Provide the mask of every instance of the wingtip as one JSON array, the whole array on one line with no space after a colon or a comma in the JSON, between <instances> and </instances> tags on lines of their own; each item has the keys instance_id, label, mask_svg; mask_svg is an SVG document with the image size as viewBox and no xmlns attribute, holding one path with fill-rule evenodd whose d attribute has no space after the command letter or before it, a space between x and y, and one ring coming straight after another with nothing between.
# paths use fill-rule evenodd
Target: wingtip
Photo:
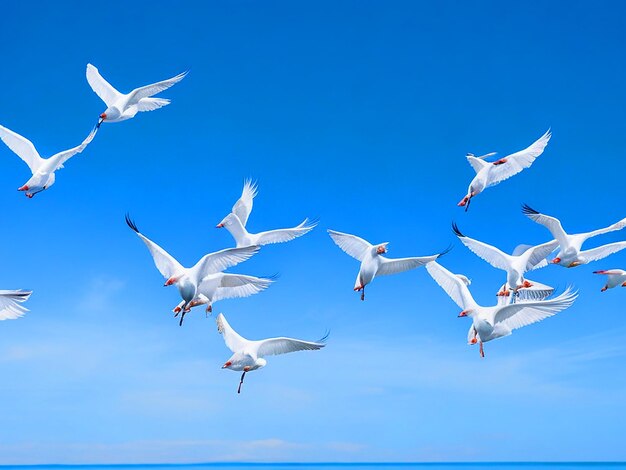
<instances>
[{"instance_id":1,"label":"wingtip","mask_svg":"<svg viewBox=\"0 0 626 470\"><path fill-rule=\"evenodd\" d=\"M456 223L457 222L452 222L452 229L454 234L458 237L465 237L465 235L461 232Z\"/></svg>"},{"instance_id":2,"label":"wingtip","mask_svg":"<svg viewBox=\"0 0 626 470\"><path fill-rule=\"evenodd\" d=\"M321 347L324 347L327 343L327 341L330 335L331 331L330 329L327 329L323 337L316 342L322 345Z\"/></svg>"},{"instance_id":3,"label":"wingtip","mask_svg":"<svg viewBox=\"0 0 626 470\"><path fill-rule=\"evenodd\" d=\"M453 246L451 243L447 248L438 254L436 259L438 259L443 256L450 252L453 248Z\"/></svg>"},{"instance_id":4,"label":"wingtip","mask_svg":"<svg viewBox=\"0 0 626 470\"><path fill-rule=\"evenodd\" d=\"M528 205L529 204L524 203L523 205L522 203L522 213L526 215L535 215L540 214L540 213Z\"/></svg>"},{"instance_id":5,"label":"wingtip","mask_svg":"<svg viewBox=\"0 0 626 470\"><path fill-rule=\"evenodd\" d=\"M135 223L130 217L129 213L126 213L125 218L125 220L127 224L131 229L137 233L139 233L139 231Z\"/></svg>"}]
</instances>

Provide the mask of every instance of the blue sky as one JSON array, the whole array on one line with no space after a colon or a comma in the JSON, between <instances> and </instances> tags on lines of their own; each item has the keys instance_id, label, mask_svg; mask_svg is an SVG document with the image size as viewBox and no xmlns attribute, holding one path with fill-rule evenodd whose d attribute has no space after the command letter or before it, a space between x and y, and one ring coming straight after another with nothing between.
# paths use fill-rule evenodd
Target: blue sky
<instances>
[{"instance_id":1,"label":"blue sky","mask_svg":"<svg viewBox=\"0 0 626 470\"><path fill-rule=\"evenodd\" d=\"M328 228L355 233L373 242L389 241L390 256L426 255L456 245L441 263L472 278L472 291L480 303L490 304L504 277L456 242L449 227L453 220L468 235L510 250L520 243L542 243L549 234L519 213L522 202L560 218L568 231L597 229L623 218L626 78L624 6L617 2L539 2L515 5L498 2L132 2L111 1L96 8L83 2L14 2L3 5L0 33L5 71L0 89L0 123L31 139L45 156L81 143L105 107L84 79L88 61L122 92L190 69L184 81L162 94L172 105L123 123L104 125L92 144L57 174L56 186L30 200L15 190L28 179L28 168L4 146L0 147L0 196L5 214L1 241L2 288L33 288L27 317L0 325L0 402L0 463L185 462L236 460L318 461L387 460L624 460L626 326L620 289L599 293L603 282L592 270L626 267L626 252L570 271L553 265L530 277L562 289L571 283L581 291L575 306L555 317L487 345L484 361L465 341L469 323L423 269L374 281L364 303L351 291L359 264L338 250L324 231ZM332 330L326 350L271 358L266 368L248 376L241 396L235 393L239 375L219 368L230 355L210 318L195 310L180 329L169 311L179 300L174 288L165 289L145 247L123 223L128 210L142 231L188 265L205 253L233 245L229 234L214 228L237 199L244 177L257 178L260 189L249 224L251 231L294 225L307 216L320 218L319 228L299 240L270 247L231 271L262 276L280 272L280 280L261 295L215 305L241 334L252 339L278 335L315 339ZM473 175L464 153L511 152L524 148L550 128L554 131L550 145L530 170L476 197L468 214L456 207ZM626 238L625 232L594 239L589 246Z\"/></svg>"}]
</instances>

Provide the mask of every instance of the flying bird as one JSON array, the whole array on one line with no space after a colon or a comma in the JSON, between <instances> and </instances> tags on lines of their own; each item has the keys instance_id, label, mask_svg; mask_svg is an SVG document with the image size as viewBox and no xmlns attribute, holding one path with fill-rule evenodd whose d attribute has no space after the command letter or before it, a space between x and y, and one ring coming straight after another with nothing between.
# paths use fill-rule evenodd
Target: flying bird
<instances>
[{"instance_id":1,"label":"flying bird","mask_svg":"<svg viewBox=\"0 0 626 470\"><path fill-rule=\"evenodd\" d=\"M226 228L231 234L235 240L237 247L243 247L253 245L258 245L260 246L269 244L287 242L299 237L311 231L317 224L316 222L309 223L308 218L296 227L284 229L279 229L255 233L248 232L246 228L247 221L253 206L253 200L257 193L257 185L249 180L245 180L242 195L232 208L232 212L225 217L216 227L219 228Z\"/></svg>"},{"instance_id":2,"label":"flying bird","mask_svg":"<svg viewBox=\"0 0 626 470\"><path fill-rule=\"evenodd\" d=\"M581 249L584 242L590 238L611 232L621 230L626 226L626 218L608 227L590 232L571 235L567 234L562 227L561 222L556 218L546 215L540 213L524 203L522 210L523 213L533 221L546 227L558 242L559 246L559 251L556 257L551 262L555 264L570 268L602 259L625 248L626 248L626 241L612 243L588 250Z\"/></svg>"},{"instance_id":3,"label":"flying bird","mask_svg":"<svg viewBox=\"0 0 626 470\"><path fill-rule=\"evenodd\" d=\"M471 199L489 187L493 186L517 174L526 168L529 168L537 157L542 154L551 137L551 131L549 130L535 142L527 148L512 154L493 162L486 161L485 158L495 155L495 153L491 153L478 157L470 153L466 157L468 161L475 171L476 175L469 185L467 194L458 204L458 206L465 206L466 212L470 206Z\"/></svg>"},{"instance_id":4,"label":"flying bird","mask_svg":"<svg viewBox=\"0 0 626 470\"><path fill-rule=\"evenodd\" d=\"M247 297L261 292L269 287L275 281L270 278L262 278L253 276L237 274L221 273L210 274L203 279L198 287L198 292L196 298L188 305L191 308L201 305L207 305L206 310L207 314L211 312L213 303L223 299ZM173 310L174 313L179 313L184 307L185 302L183 299Z\"/></svg>"},{"instance_id":5,"label":"flying bird","mask_svg":"<svg viewBox=\"0 0 626 470\"><path fill-rule=\"evenodd\" d=\"M609 270L604 270L594 271L594 274L601 274L607 276L607 281L604 287L602 287L601 292L603 292L609 289L619 286L626 287L626 271L619 269L613 269Z\"/></svg>"},{"instance_id":6,"label":"flying bird","mask_svg":"<svg viewBox=\"0 0 626 470\"><path fill-rule=\"evenodd\" d=\"M347 254L361 262L360 269L355 282L354 291L361 291L361 300L365 300L365 286L373 281L376 276L395 274L417 268L438 258L449 251L448 249L436 255L421 257L415 257L391 259L381 256L387 252L387 246L389 242L373 245L365 240L357 236L332 230L327 230L333 241Z\"/></svg>"},{"instance_id":7,"label":"flying bird","mask_svg":"<svg viewBox=\"0 0 626 470\"><path fill-rule=\"evenodd\" d=\"M222 313L220 313L216 320L219 333L223 336L226 346L234 353L221 368L237 371L243 371L237 392L240 393L244 378L247 372L259 369L265 366L267 362L264 358L265 356L276 355L305 350L318 350L324 347L328 334L316 342L307 341L284 337L279 337L253 341L245 339L233 330Z\"/></svg>"},{"instance_id":8,"label":"flying bird","mask_svg":"<svg viewBox=\"0 0 626 470\"><path fill-rule=\"evenodd\" d=\"M82 152L93 139L98 129L94 128L83 142L78 146L68 150L60 152L46 159L42 158L37 151L32 142L20 135L0 125L0 139L16 154L27 164L31 171L32 177L22 186L18 188L18 191L25 191L25 195L30 199L36 194L49 188L55 183L55 171L64 167L64 163L70 158L75 155Z\"/></svg>"},{"instance_id":9,"label":"flying bird","mask_svg":"<svg viewBox=\"0 0 626 470\"><path fill-rule=\"evenodd\" d=\"M453 274L435 261L426 264L426 269L432 277L462 310L458 317L468 316L473 320L468 337L468 344L479 344L480 357L484 357L483 343L499 338L510 335L513 330L529 325L554 315L572 305L578 294L567 289L560 295L549 300L525 301L488 307L481 306L476 303L467 286L466 277Z\"/></svg>"},{"instance_id":10,"label":"flying bird","mask_svg":"<svg viewBox=\"0 0 626 470\"><path fill-rule=\"evenodd\" d=\"M192 301L197 297L199 288L203 280L208 276L222 271L248 259L260 250L258 246L227 249L205 255L192 268L185 268L181 264L162 248L143 235L127 214L126 222L129 226L147 246L157 268L166 279L165 286L176 285L184 302L181 308L182 312L179 325L182 325L185 314L190 311Z\"/></svg>"},{"instance_id":11,"label":"flying bird","mask_svg":"<svg viewBox=\"0 0 626 470\"><path fill-rule=\"evenodd\" d=\"M119 122L132 118L139 112L152 111L170 104L170 100L151 97L169 88L183 79L187 75L186 71L172 78L148 85L136 88L127 94L120 93L101 76L97 68L91 64L87 64L86 75L89 84L93 90L104 102L107 107L105 111L100 114L97 128L104 122Z\"/></svg>"},{"instance_id":12,"label":"flying bird","mask_svg":"<svg viewBox=\"0 0 626 470\"><path fill-rule=\"evenodd\" d=\"M496 295L503 296L509 296L512 291L515 295L521 289L530 288L534 284L524 278L524 274L528 271L540 268L548 265L546 258L551 253L557 248L558 242L554 240L536 246L524 245L520 245L516 247L512 255L507 254L495 247L488 244L471 238L464 235L454 222L452 225L453 231L460 241L476 255L494 267L503 270L507 272L507 280L504 288Z\"/></svg>"},{"instance_id":13,"label":"flying bird","mask_svg":"<svg viewBox=\"0 0 626 470\"><path fill-rule=\"evenodd\" d=\"M19 290L0 290L0 320L10 320L20 318L29 310L21 305L20 304L28 300L33 291Z\"/></svg>"}]
</instances>

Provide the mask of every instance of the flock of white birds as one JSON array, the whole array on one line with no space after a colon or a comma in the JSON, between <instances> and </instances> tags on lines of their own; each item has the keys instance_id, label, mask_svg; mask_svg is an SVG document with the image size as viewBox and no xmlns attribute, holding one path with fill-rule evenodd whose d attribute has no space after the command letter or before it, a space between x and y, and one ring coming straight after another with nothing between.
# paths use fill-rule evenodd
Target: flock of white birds
<instances>
[{"instance_id":1,"label":"flock of white birds","mask_svg":"<svg viewBox=\"0 0 626 470\"><path fill-rule=\"evenodd\" d=\"M395 274L424 266L435 281L462 310L459 316L468 316L473 320L468 333L468 344L479 344L480 355L484 357L483 343L509 335L514 330L542 320L572 306L578 294L569 288L553 298L554 288L525 278L526 272L547 266L551 253L559 250L551 262L569 268L602 259L626 247L626 241L612 243L588 250L582 250L583 243L590 238L626 227L626 218L608 227L586 233L571 235L565 232L559 220L523 205L523 213L535 222L547 228L553 239L537 246L519 245L510 256L495 247L466 236L453 223L453 231L465 246L492 266L507 272L506 281L498 291L496 305L487 307L478 305L469 290L470 281L466 276L452 273L436 261L449 250L429 256L392 259L384 256L388 243L372 244L357 236L332 230L327 230L334 243L346 253L361 263L353 290L360 292L361 301L365 299L365 289L377 276ZM182 326L185 315L194 307L205 305L207 312L212 312L213 303L223 299L247 297L267 289L276 279L223 272L251 257L264 245L291 241L311 231L318 224L307 219L295 227L251 233L245 228L258 190L254 181L246 180L241 195L228 214L216 227L228 230L236 242L236 247L206 254L192 267L184 267L166 251L142 233L127 214L126 223L146 245L158 270L166 279L165 286L175 285L182 299L172 310ZM73 156L83 151L94 138L102 123L117 122L133 118L139 112L156 110L169 104L170 100L152 97L182 80L186 73L152 84L137 88L126 94L119 92L104 79L93 65L88 64L86 74L88 83L106 106L95 127L80 145L47 158L42 158L29 140L0 125L0 139L29 166L32 176L19 190L30 198L54 185L56 172ZM326 337L314 342L282 337L254 341L243 338L229 324L222 313L217 318L218 331L233 354L222 367L242 372L238 389L239 394L246 372L265 367L267 356L303 350L317 350L324 347ZM476 173L459 205L467 211L473 198L486 189L499 183L530 167L536 158L542 154L552 135L549 130L528 148L494 161L487 161L495 152L478 157L469 153L466 158ZM24 290L0 290L0 320L19 318L28 311L22 304L33 292ZM620 285L626 287L626 271L614 269L594 272L608 276L603 291Z\"/></svg>"}]
</instances>

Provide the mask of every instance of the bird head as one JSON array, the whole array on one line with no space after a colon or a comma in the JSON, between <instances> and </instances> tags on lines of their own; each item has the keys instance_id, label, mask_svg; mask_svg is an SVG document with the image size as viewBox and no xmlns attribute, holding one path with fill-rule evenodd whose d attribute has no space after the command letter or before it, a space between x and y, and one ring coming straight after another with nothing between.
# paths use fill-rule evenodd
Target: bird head
<instances>
[{"instance_id":1,"label":"bird head","mask_svg":"<svg viewBox=\"0 0 626 470\"><path fill-rule=\"evenodd\" d=\"M378 254L382 254L387 253L387 246L389 242L385 242L378 245L377 245L376 249L376 253Z\"/></svg>"},{"instance_id":2,"label":"bird head","mask_svg":"<svg viewBox=\"0 0 626 470\"><path fill-rule=\"evenodd\" d=\"M467 310L464 310L458 314L458 317L463 317L470 316L470 317L474 314L474 310L470 309L465 309Z\"/></svg>"}]
</instances>

